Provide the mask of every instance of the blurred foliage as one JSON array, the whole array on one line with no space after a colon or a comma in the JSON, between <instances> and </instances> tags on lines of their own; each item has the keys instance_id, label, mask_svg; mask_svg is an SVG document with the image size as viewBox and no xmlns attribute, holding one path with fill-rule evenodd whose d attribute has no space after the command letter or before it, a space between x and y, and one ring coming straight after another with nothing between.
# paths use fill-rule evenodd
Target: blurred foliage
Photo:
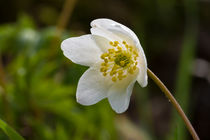
<instances>
[{"instance_id":1,"label":"blurred foliage","mask_svg":"<svg viewBox=\"0 0 210 140\"><path fill-rule=\"evenodd\" d=\"M90 107L82 107L76 102L75 97L76 85L79 78L86 69L86 68L73 64L63 56L60 47L61 40L63 40L69 34L64 34L63 37L56 36L56 31L53 27L38 31L35 26L33 21L28 16L21 16L16 23L3 25L0 26L0 49L1 65L3 66L0 71L4 73L1 78L1 82L3 86L0 87L0 117L19 131L26 139L35 140L39 139L60 140L66 140L73 139L78 140L82 139L99 140L114 139L116 138L113 120L113 113L106 101ZM0 133L0 139L5 140L7 139L3 133Z\"/></svg>"},{"instance_id":2,"label":"blurred foliage","mask_svg":"<svg viewBox=\"0 0 210 140\"><path fill-rule=\"evenodd\" d=\"M89 33L89 24L92 19L104 17L110 18L120 22L131 28L138 36L146 54L149 68L151 68L174 94L189 117L202 140L209 140L209 135L210 123L209 119L210 115L209 111L210 105L209 83L192 75L194 67L194 60L198 57L210 62L209 48L210 26L210 17L209 19L210 8L209 1L203 0L199 1L195 0L159 0L155 1L151 0L131 0L127 1L119 0L87 0L89 1L77 0L76 4L69 20L66 32L59 37L54 25L58 24L58 20L65 0L17 0L13 1L0 1L0 76L0 118L6 122L21 134L25 138L31 140L102 140L119 139L166 140L176 139L183 140L191 138L185 127L177 114L165 97L153 82L149 80L149 84L146 88L142 88L136 84L132 96L129 108L126 113L116 116L105 99L95 105L86 107L79 105L76 101L75 96L77 83L81 75L88 68L71 63L68 59L64 57L60 48L61 41L69 37ZM0 140L6 140L8 139L4 131L0 131ZM26 12L29 16L19 15Z\"/></svg>"},{"instance_id":3,"label":"blurred foliage","mask_svg":"<svg viewBox=\"0 0 210 140\"><path fill-rule=\"evenodd\" d=\"M197 11L198 9L197 4L197 0L193 0L189 1L190 0L185 0L185 6L187 22L184 35L180 59L179 62L177 76L175 93L176 91L175 97L180 104L182 108L187 115L191 119L189 114L192 113L192 107L189 106L193 104L190 101L190 97L192 84L192 80L193 76L192 77L193 67L193 63L195 60L196 49L198 32L198 16ZM175 139L187 139L187 131L186 127L183 123L183 121L179 116L175 110L173 114L171 129L171 134L169 137L170 140L174 140L174 134L175 132L177 138Z\"/></svg>"}]
</instances>

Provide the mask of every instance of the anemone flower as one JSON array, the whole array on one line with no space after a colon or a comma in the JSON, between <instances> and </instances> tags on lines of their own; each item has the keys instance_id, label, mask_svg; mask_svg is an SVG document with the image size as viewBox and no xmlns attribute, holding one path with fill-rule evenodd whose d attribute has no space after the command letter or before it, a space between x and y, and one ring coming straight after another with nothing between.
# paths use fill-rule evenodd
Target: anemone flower
<instances>
[{"instance_id":1,"label":"anemone flower","mask_svg":"<svg viewBox=\"0 0 210 140\"><path fill-rule=\"evenodd\" d=\"M62 42L61 47L65 56L75 63L86 66L89 66L89 68L81 77L79 81L76 94L77 102L83 105L91 105L95 104L104 98L108 98L108 100L111 105L112 109L119 113L126 111L129 105L131 93L134 85L136 81L144 88L147 84L147 64L145 55L143 50L137 37L134 32L127 27L119 23L109 19L96 19L91 22L91 34L84 35L77 37L68 38Z\"/></svg>"}]
</instances>

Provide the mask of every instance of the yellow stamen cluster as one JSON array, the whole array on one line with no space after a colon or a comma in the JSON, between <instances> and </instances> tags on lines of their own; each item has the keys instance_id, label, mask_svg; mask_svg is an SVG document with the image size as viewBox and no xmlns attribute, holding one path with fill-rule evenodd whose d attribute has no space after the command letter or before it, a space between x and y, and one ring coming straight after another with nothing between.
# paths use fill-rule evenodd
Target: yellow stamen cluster
<instances>
[{"instance_id":1,"label":"yellow stamen cluster","mask_svg":"<svg viewBox=\"0 0 210 140\"><path fill-rule=\"evenodd\" d=\"M103 63L102 61L100 70L103 74L103 76L107 76L107 75L111 76L112 81L115 82L118 80L122 80L124 78L128 76L128 74L134 74L134 72L138 69L137 67L138 63L137 60L138 56L138 52L137 49L132 46L130 46L124 41L122 41L122 43L117 42L119 41L115 41L113 42L109 42L109 43L112 47L106 52L101 55L101 59L103 59Z\"/></svg>"}]
</instances>

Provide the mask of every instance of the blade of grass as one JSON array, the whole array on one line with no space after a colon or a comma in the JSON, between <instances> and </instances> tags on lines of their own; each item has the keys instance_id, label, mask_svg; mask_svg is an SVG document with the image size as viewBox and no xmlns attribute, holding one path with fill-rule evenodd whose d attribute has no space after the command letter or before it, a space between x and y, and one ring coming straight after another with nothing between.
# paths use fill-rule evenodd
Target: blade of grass
<instances>
[{"instance_id":1,"label":"blade of grass","mask_svg":"<svg viewBox=\"0 0 210 140\"><path fill-rule=\"evenodd\" d=\"M197 42L198 22L197 24L198 19L197 14L197 0L185 0L184 2L185 6L186 20L186 25L183 43L181 53L181 57L180 57L178 69L176 82L175 97L180 103L183 109L186 113L187 114L189 113L190 97L192 82L192 66L195 56L196 46ZM169 138L171 140L175 138L173 138L175 131L179 134L177 139L187 139L186 130L186 129L181 119L175 111L173 113L172 119L171 132ZM176 126L180 129L177 129L176 131Z\"/></svg>"},{"instance_id":2,"label":"blade of grass","mask_svg":"<svg viewBox=\"0 0 210 140\"><path fill-rule=\"evenodd\" d=\"M0 118L0 127L5 134L12 140L24 140L24 138L20 135L12 128L6 123L2 120Z\"/></svg>"}]
</instances>

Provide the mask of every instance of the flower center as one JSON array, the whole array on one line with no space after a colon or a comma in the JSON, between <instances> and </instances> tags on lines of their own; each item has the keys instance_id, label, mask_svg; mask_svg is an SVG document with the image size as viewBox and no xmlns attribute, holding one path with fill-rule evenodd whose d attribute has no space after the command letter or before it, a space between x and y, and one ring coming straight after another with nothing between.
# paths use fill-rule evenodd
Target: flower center
<instances>
[{"instance_id":1,"label":"flower center","mask_svg":"<svg viewBox=\"0 0 210 140\"><path fill-rule=\"evenodd\" d=\"M130 63L130 58L128 57L124 54L121 54L117 55L114 61L115 63L116 64L122 67L124 67L128 64Z\"/></svg>"},{"instance_id":2,"label":"flower center","mask_svg":"<svg viewBox=\"0 0 210 140\"><path fill-rule=\"evenodd\" d=\"M132 46L128 45L124 40L121 45L118 41L113 41L115 42L110 42L110 46L111 44L112 48L108 49L108 51L102 54L100 58L104 60L105 61L101 63L100 72L102 72L103 76L107 76L107 75L111 76L113 82L116 82L117 80L121 80L126 77L129 75L127 74L134 74L134 72L138 69L137 66L138 62L137 61L138 56L138 52L136 48Z\"/></svg>"}]
</instances>

